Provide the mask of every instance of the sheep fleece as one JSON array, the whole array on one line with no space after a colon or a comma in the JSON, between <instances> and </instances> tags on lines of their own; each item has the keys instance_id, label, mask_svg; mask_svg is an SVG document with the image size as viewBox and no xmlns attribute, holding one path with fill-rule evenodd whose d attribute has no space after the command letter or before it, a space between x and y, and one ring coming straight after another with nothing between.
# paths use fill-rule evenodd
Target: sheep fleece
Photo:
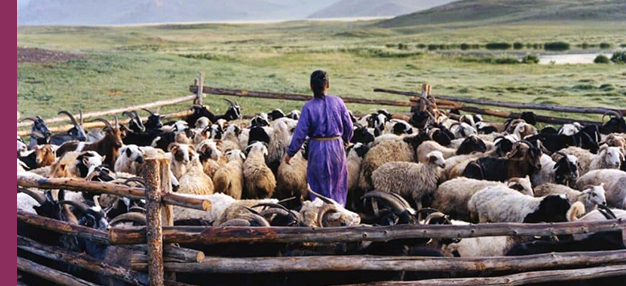
<instances>
[{"instance_id":1,"label":"sheep fleece","mask_svg":"<svg viewBox=\"0 0 626 286\"><path fill-rule=\"evenodd\" d=\"M376 189L380 191L390 192L394 192L404 197L410 197L416 200L420 198L424 195L432 192L436 189L441 170L433 164L427 164L407 162L391 162L383 165L372 173L372 181Z\"/></svg>"}]
</instances>

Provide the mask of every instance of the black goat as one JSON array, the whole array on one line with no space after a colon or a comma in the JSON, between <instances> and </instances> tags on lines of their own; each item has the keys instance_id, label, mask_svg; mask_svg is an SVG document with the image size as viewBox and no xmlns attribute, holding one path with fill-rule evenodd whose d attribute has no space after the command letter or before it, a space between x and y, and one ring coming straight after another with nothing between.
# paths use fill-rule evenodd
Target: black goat
<instances>
[{"instance_id":1,"label":"black goat","mask_svg":"<svg viewBox=\"0 0 626 286\"><path fill-rule=\"evenodd\" d=\"M457 150L456 154L459 155L469 154L475 152L479 152L484 153L487 149L486 145L483 140L476 136L467 136L469 137L465 138Z\"/></svg>"},{"instance_id":2,"label":"black goat","mask_svg":"<svg viewBox=\"0 0 626 286\"><path fill-rule=\"evenodd\" d=\"M33 149L35 145L49 144L50 140L51 132L47 126L44 121L39 115L35 117L28 117L21 120L20 122L26 121L28 120L33 122L33 125L31 129L31 139L29 143L29 149Z\"/></svg>"},{"instance_id":3,"label":"black goat","mask_svg":"<svg viewBox=\"0 0 626 286\"><path fill-rule=\"evenodd\" d=\"M273 121L280 118L286 117L285 113L280 109L275 109L268 113L268 117L270 121Z\"/></svg>"},{"instance_id":4,"label":"black goat","mask_svg":"<svg viewBox=\"0 0 626 286\"><path fill-rule=\"evenodd\" d=\"M369 143L374 141L375 139L374 135L368 131L367 127L362 126L358 125L355 125L355 127L351 141L351 143L358 143L369 144Z\"/></svg>"},{"instance_id":5,"label":"black goat","mask_svg":"<svg viewBox=\"0 0 626 286\"><path fill-rule=\"evenodd\" d=\"M200 105L193 105L191 108L193 113L186 118L186 120L189 126L195 126L195 122L202 117L206 117L213 123L217 122L220 118L229 121L242 118L241 109L237 101L232 101L227 99L223 99L230 104L225 114L221 115L215 115L211 112L204 106Z\"/></svg>"},{"instance_id":6,"label":"black goat","mask_svg":"<svg viewBox=\"0 0 626 286\"><path fill-rule=\"evenodd\" d=\"M616 231L609 231L594 233L580 240L551 241L541 240L523 243L516 245L507 252L506 256L517 256L538 254L556 252L574 252L597 251L617 250L626 249L623 241L622 230Z\"/></svg>"},{"instance_id":7,"label":"black goat","mask_svg":"<svg viewBox=\"0 0 626 286\"><path fill-rule=\"evenodd\" d=\"M541 169L540 156L541 158L541 151L526 141L522 141L529 145L528 150L524 151L521 143L517 143L512 151L511 158L504 158L484 157L469 163L463 173L463 176L480 180L499 181L503 182L514 177L524 177L531 174L535 171ZM521 155L518 159L515 157Z\"/></svg>"},{"instance_id":8,"label":"black goat","mask_svg":"<svg viewBox=\"0 0 626 286\"><path fill-rule=\"evenodd\" d=\"M57 114L64 114L68 116L72 122L74 126L66 132L52 135L50 139L50 143L54 145L61 145L66 142L71 141L87 141L87 136L83 127L83 121L82 110L79 110L79 121L76 120L72 114L67 111L63 110Z\"/></svg>"},{"instance_id":9,"label":"black goat","mask_svg":"<svg viewBox=\"0 0 626 286\"><path fill-rule=\"evenodd\" d=\"M599 128L599 132L603 134L618 133L626 133L626 122L623 116L620 112L611 110L613 111L606 112L602 118L603 123L606 115L612 115L609 120L605 123Z\"/></svg>"}]
</instances>

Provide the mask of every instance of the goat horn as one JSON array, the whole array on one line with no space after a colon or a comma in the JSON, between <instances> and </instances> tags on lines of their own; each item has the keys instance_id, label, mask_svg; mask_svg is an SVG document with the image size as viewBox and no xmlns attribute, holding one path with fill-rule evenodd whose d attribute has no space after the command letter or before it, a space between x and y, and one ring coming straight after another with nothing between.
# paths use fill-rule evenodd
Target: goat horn
<instances>
[{"instance_id":1,"label":"goat horn","mask_svg":"<svg viewBox=\"0 0 626 286\"><path fill-rule=\"evenodd\" d=\"M98 208L102 209L100 204L99 201L100 196L96 195L98 196L94 196L93 199L94 204L96 208Z\"/></svg>"},{"instance_id":2,"label":"goat horn","mask_svg":"<svg viewBox=\"0 0 626 286\"><path fill-rule=\"evenodd\" d=\"M263 210L260 214L264 217L268 217L268 215L272 215L274 214L282 216L288 216L290 213L287 211L281 209L275 208L268 208L270 209Z\"/></svg>"},{"instance_id":3,"label":"goat horn","mask_svg":"<svg viewBox=\"0 0 626 286\"><path fill-rule=\"evenodd\" d=\"M130 208L129 207L129 212L140 213L141 213L145 214L146 212L145 208L135 205L136 206L134 206Z\"/></svg>"},{"instance_id":4,"label":"goat horn","mask_svg":"<svg viewBox=\"0 0 626 286\"><path fill-rule=\"evenodd\" d=\"M108 129L109 128L111 131L113 128L108 120L107 120L103 118L97 117L99 118L95 118L91 120L86 121L89 122L94 122L98 121L104 123Z\"/></svg>"},{"instance_id":5,"label":"goat horn","mask_svg":"<svg viewBox=\"0 0 626 286\"><path fill-rule=\"evenodd\" d=\"M114 116L114 122L115 128L119 128L119 121L117 116Z\"/></svg>"},{"instance_id":6,"label":"goat horn","mask_svg":"<svg viewBox=\"0 0 626 286\"><path fill-rule=\"evenodd\" d=\"M390 207L394 210L395 213L400 213L406 211L407 209L402 202L401 202L394 196L389 193L385 192L377 191L372 191L367 193L360 198L362 200L370 198L376 198L385 201L388 205Z\"/></svg>"},{"instance_id":7,"label":"goat horn","mask_svg":"<svg viewBox=\"0 0 626 286\"><path fill-rule=\"evenodd\" d=\"M150 110L146 108L140 108L143 110L147 112L151 115L155 115L155 113Z\"/></svg>"},{"instance_id":8,"label":"goat horn","mask_svg":"<svg viewBox=\"0 0 626 286\"><path fill-rule=\"evenodd\" d=\"M29 120L35 122L39 119L32 117L26 117L28 118L24 118L19 121L22 122Z\"/></svg>"},{"instance_id":9,"label":"goat horn","mask_svg":"<svg viewBox=\"0 0 626 286\"><path fill-rule=\"evenodd\" d=\"M131 119L134 119L134 115L131 113L133 112L125 111L121 114L123 115L126 115L127 116Z\"/></svg>"},{"instance_id":10,"label":"goat horn","mask_svg":"<svg viewBox=\"0 0 626 286\"><path fill-rule=\"evenodd\" d=\"M59 201L59 204L68 204L73 206L77 209L82 213L85 213L89 208L86 204L79 202L67 200L66 200Z\"/></svg>"},{"instance_id":11,"label":"goat horn","mask_svg":"<svg viewBox=\"0 0 626 286\"><path fill-rule=\"evenodd\" d=\"M75 126L79 126L79 125L75 118L72 114L65 110L61 110L63 111L59 111L58 114L63 114L67 115Z\"/></svg>"},{"instance_id":12,"label":"goat horn","mask_svg":"<svg viewBox=\"0 0 626 286\"><path fill-rule=\"evenodd\" d=\"M324 219L325 215L329 212L336 212L336 210L334 207L334 205L327 204L322 207L318 213L318 218L317 216L319 226L322 227L324 227Z\"/></svg>"},{"instance_id":13,"label":"goat horn","mask_svg":"<svg viewBox=\"0 0 626 286\"><path fill-rule=\"evenodd\" d=\"M289 210L285 207L279 204L271 203L260 203L251 207L251 208L262 207L275 208L280 209L286 211L288 211Z\"/></svg>"},{"instance_id":14,"label":"goat horn","mask_svg":"<svg viewBox=\"0 0 626 286\"><path fill-rule=\"evenodd\" d=\"M17 190L19 192L25 193L34 199L41 205L43 205L46 201L46 200L45 196L41 193L29 189L23 188L18 187Z\"/></svg>"},{"instance_id":15,"label":"goat horn","mask_svg":"<svg viewBox=\"0 0 626 286\"><path fill-rule=\"evenodd\" d=\"M124 222L129 221L138 223L143 226L147 225L147 220L145 214L140 213L136 212L130 212L123 214L119 215L112 219L109 223L112 226L120 222Z\"/></svg>"},{"instance_id":16,"label":"goat horn","mask_svg":"<svg viewBox=\"0 0 626 286\"><path fill-rule=\"evenodd\" d=\"M600 212L605 211L606 213L607 214L603 213L603 215L608 219L614 219L618 218L616 216L609 207L600 204L599 206L598 204L598 209Z\"/></svg>"},{"instance_id":17,"label":"goat horn","mask_svg":"<svg viewBox=\"0 0 626 286\"><path fill-rule=\"evenodd\" d=\"M241 226L246 227L251 225L251 224L248 220L242 219L233 219L228 221L227 221L219 225L221 227L237 226Z\"/></svg>"},{"instance_id":18,"label":"goat horn","mask_svg":"<svg viewBox=\"0 0 626 286\"><path fill-rule=\"evenodd\" d=\"M317 197L324 202L328 204L333 204L334 202L330 199L322 195L317 193L311 189L310 185L308 185L308 189L309 193L311 193Z\"/></svg>"},{"instance_id":19,"label":"goat horn","mask_svg":"<svg viewBox=\"0 0 626 286\"><path fill-rule=\"evenodd\" d=\"M236 105L234 102L228 99L224 98L223 100L227 102L228 102L231 107Z\"/></svg>"},{"instance_id":20,"label":"goat horn","mask_svg":"<svg viewBox=\"0 0 626 286\"><path fill-rule=\"evenodd\" d=\"M139 177L131 177L126 179L123 184L129 186L130 181L131 182L134 182L139 183L145 186L145 182L143 178Z\"/></svg>"},{"instance_id":21,"label":"goat horn","mask_svg":"<svg viewBox=\"0 0 626 286\"><path fill-rule=\"evenodd\" d=\"M442 213L438 211L432 213L427 216L424 222L425 225L428 225L432 219L437 218L444 218L446 217L445 214Z\"/></svg>"}]
</instances>

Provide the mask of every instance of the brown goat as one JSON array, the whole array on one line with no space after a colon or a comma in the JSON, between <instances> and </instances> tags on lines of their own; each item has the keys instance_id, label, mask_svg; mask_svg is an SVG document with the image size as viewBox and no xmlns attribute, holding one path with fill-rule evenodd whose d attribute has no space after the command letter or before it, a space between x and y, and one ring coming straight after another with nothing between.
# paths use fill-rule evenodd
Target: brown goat
<instances>
[{"instance_id":1,"label":"brown goat","mask_svg":"<svg viewBox=\"0 0 626 286\"><path fill-rule=\"evenodd\" d=\"M90 122L97 121L103 122L106 126L105 132L106 132L105 136L101 139L95 142L89 143L74 141L70 141L63 144L57 149L57 155L60 156L69 151L95 151L102 156L106 157L103 163L113 167L119 154L119 150L123 145L122 139L123 135L118 123L117 117L115 117L114 127L106 120L102 118L95 118Z\"/></svg>"}]
</instances>

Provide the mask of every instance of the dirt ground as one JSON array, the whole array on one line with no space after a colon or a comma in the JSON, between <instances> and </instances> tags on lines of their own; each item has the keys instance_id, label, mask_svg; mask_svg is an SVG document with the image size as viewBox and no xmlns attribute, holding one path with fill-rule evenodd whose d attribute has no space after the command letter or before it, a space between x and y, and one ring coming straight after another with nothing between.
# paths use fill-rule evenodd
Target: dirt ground
<instances>
[{"instance_id":1,"label":"dirt ground","mask_svg":"<svg viewBox=\"0 0 626 286\"><path fill-rule=\"evenodd\" d=\"M63 62L68 61L74 59L80 59L84 58L83 56L76 54L58 51L42 49L32 48L23 48L17 47L17 64L26 63L41 63L43 64L53 62Z\"/></svg>"}]
</instances>

